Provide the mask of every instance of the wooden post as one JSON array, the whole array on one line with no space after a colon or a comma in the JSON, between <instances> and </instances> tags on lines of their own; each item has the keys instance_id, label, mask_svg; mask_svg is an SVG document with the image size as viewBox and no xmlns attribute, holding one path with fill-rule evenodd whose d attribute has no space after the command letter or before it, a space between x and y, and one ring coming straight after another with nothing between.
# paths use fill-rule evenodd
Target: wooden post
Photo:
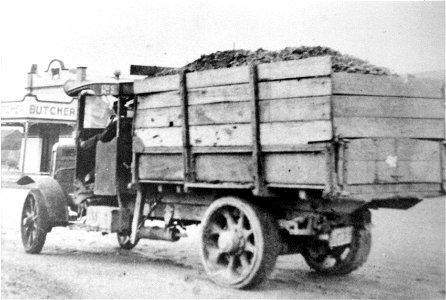
<instances>
[{"instance_id":1,"label":"wooden post","mask_svg":"<svg viewBox=\"0 0 446 300\"><path fill-rule=\"evenodd\" d=\"M22 162L21 169L22 175L24 174L24 170L26 157L27 144L29 132L29 123L27 122L25 122L24 131L24 137L23 150L22 148L23 153L22 158Z\"/></svg>"},{"instance_id":2,"label":"wooden post","mask_svg":"<svg viewBox=\"0 0 446 300\"><path fill-rule=\"evenodd\" d=\"M183 153L184 181L185 183L194 181L194 173L192 162L190 141L189 122L188 102L187 85L186 77L187 71L182 71L179 76L180 76L179 85L179 90L181 102L182 116L182 135Z\"/></svg>"},{"instance_id":3,"label":"wooden post","mask_svg":"<svg viewBox=\"0 0 446 300\"><path fill-rule=\"evenodd\" d=\"M446 149L446 140L444 141L439 143L440 145L440 163L441 169L440 167L441 175L441 188L442 192L446 192Z\"/></svg>"},{"instance_id":4,"label":"wooden post","mask_svg":"<svg viewBox=\"0 0 446 300\"><path fill-rule=\"evenodd\" d=\"M131 185L133 186L137 184L137 180L139 179L138 172L138 166L137 162L138 156L136 152L135 145L134 141L136 140L135 131L136 127L135 122L136 124L137 110L138 102L138 98L135 94L133 101L133 109L132 130L131 132L132 136L132 153L131 174L132 178L131 181Z\"/></svg>"},{"instance_id":5,"label":"wooden post","mask_svg":"<svg viewBox=\"0 0 446 300\"><path fill-rule=\"evenodd\" d=\"M263 172L263 167L261 146L260 137L260 117L259 100L258 77L258 70L256 64L252 63L249 68L249 84L251 96L251 114L252 136L252 157L253 175L254 187L253 194L257 196L264 196L269 195L265 184Z\"/></svg>"}]
</instances>

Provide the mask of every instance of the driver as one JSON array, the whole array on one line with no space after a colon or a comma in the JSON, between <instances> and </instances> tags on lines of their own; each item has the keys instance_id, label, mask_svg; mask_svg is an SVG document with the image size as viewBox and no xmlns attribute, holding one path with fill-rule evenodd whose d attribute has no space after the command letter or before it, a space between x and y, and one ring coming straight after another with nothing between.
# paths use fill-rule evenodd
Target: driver
<instances>
[{"instance_id":1,"label":"driver","mask_svg":"<svg viewBox=\"0 0 446 300\"><path fill-rule=\"evenodd\" d=\"M81 149L87 151L95 148L98 141L104 142L108 142L110 141L115 137L116 133L117 121L117 117L116 115L112 115L109 120L107 125L103 132L96 135L90 138L85 141L80 141L80 145Z\"/></svg>"},{"instance_id":2,"label":"driver","mask_svg":"<svg viewBox=\"0 0 446 300\"><path fill-rule=\"evenodd\" d=\"M116 136L116 132L118 116L116 115L117 109L117 100L113 105L113 113L110 117L106 127L103 132L96 135L90 138L85 141L81 141L80 144L81 149L87 151L91 149L95 149L96 145L98 141L104 142L108 142L112 140ZM126 109L124 105L122 105L121 110L121 114L124 115L126 114Z\"/></svg>"}]
</instances>

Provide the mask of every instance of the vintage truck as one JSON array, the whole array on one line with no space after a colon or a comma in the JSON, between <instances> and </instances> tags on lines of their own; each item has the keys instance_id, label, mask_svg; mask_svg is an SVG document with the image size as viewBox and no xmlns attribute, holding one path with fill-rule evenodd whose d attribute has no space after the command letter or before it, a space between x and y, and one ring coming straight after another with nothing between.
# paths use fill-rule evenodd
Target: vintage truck
<instances>
[{"instance_id":1,"label":"vintage truck","mask_svg":"<svg viewBox=\"0 0 446 300\"><path fill-rule=\"evenodd\" d=\"M55 146L51 176L20 178L19 184L33 184L24 203L21 224L22 239L26 253L39 253L52 226L63 226L117 234L119 246L131 250L142 238L175 241L182 237L186 226L201 223L200 244L202 263L209 277L218 284L235 288L249 288L261 283L273 269L278 254L301 253L310 267L320 273L342 275L354 271L366 261L371 247L371 209L385 208L408 209L426 197L443 195L446 189L445 104L443 82L393 76L378 76L331 72L331 57L317 57L300 60L272 63L157 77L147 77L136 81L91 82L87 81L67 82L66 93L78 99L78 119L74 145ZM150 220L164 220L164 227L148 226ZM110 110L114 102L116 111Z\"/></svg>"}]
</instances>

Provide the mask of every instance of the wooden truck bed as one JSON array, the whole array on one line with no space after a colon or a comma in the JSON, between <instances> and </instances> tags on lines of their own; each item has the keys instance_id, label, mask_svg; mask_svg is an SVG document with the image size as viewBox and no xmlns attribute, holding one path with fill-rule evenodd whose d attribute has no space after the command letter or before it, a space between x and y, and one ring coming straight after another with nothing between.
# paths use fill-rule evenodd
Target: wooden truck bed
<instances>
[{"instance_id":1,"label":"wooden truck bed","mask_svg":"<svg viewBox=\"0 0 446 300\"><path fill-rule=\"evenodd\" d=\"M445 157L445 109L442 82L410 79L406 80L399 77L332 73L330 56L307 59L199 72L144 79L134 82L134 91L137 96L133 150L135 154L136 166L135 180L142 182L183 184L187 187L230 188L318 189L327 191L342 190L367 199L381 198L420 193L424 196L443 192L446 184Z\"/></svg>"}]
</instances>

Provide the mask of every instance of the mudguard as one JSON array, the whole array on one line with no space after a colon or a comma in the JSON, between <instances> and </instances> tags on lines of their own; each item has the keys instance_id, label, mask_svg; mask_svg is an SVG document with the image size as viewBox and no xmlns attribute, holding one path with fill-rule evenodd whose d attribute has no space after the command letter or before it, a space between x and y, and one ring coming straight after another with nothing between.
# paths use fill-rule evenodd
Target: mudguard
<instances>
[{"instance_id":1,"label":"mudguard","mask_svg":"<svg viewBox=\"0 0 446 300\"><path fill-rule=\"evenodd\" d=\"M68 196L56 180L49 176L28 175L21 178L17 181L17 184L22 185L34 184L31 188L40 192L44 200L48 213L50 225L51 227L56 226L64 226L68 224Z\"/></svg>"}]
</instances>

